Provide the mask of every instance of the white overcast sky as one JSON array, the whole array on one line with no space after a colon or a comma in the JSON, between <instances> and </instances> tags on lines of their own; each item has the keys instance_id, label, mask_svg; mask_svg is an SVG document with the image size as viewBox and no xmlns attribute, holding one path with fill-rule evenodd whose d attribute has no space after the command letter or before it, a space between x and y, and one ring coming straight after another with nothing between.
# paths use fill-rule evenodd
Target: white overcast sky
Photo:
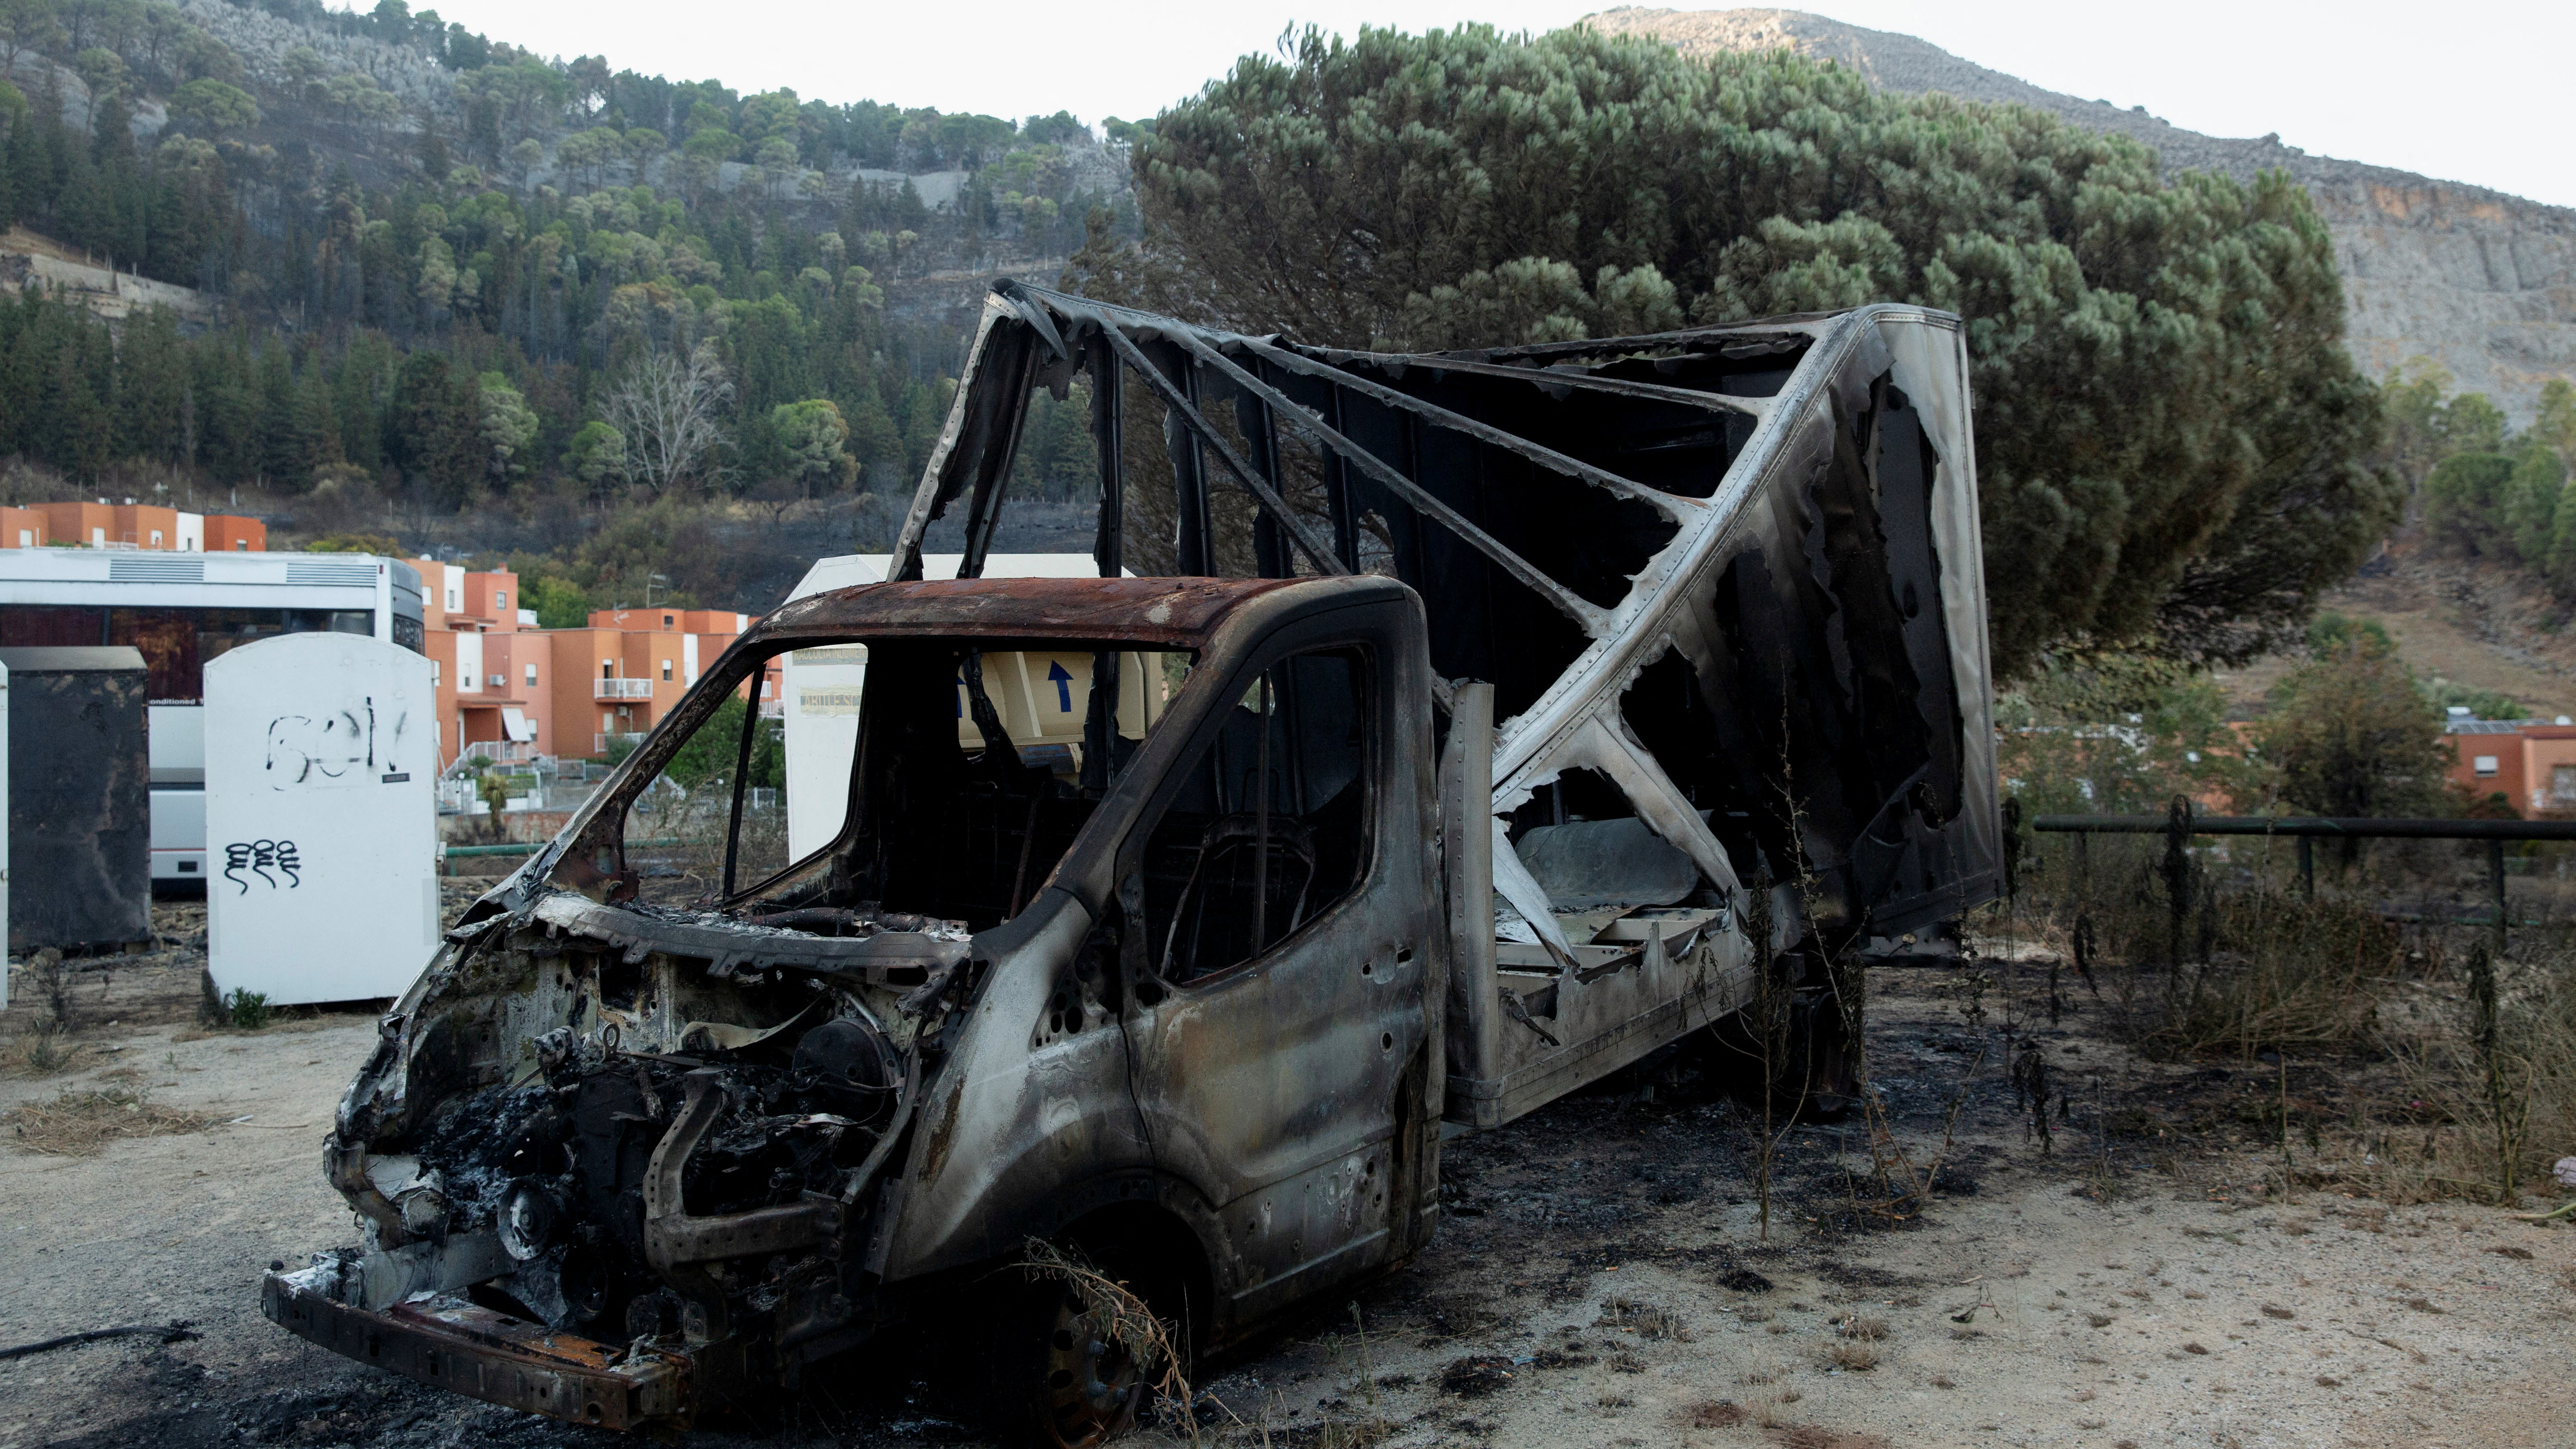
<instances>
[{"instance_id":1,"label":"white overcast sky","mask_svg":"<svg viewBox=\"0 0 2576 1449\"><path fill-rule=\"evenodd\" d=\"M2180 0L2149 6L2003 0L1833 0L1816 11L1850 24L1916 35L1966 59L2063 93L2145 107L2176 125L2224 137L2278 132L2288 145L2576 206L2576 0L2425 4ZM1240 54L1270 48L1288 24L1352 33L1363 23L1416 31L1478 20L1511 29L1552 30L1604 6L1557 0L1234 0L1077 0L846 4L804 0L431 0L444 18L547 55L604 54L613 66L684 79L716 78L744 93L785 86L812 100L869 100L1020 117L1067 108L1083 119L1149 116L1227 70Z\"/></svg>"}]
</instances>

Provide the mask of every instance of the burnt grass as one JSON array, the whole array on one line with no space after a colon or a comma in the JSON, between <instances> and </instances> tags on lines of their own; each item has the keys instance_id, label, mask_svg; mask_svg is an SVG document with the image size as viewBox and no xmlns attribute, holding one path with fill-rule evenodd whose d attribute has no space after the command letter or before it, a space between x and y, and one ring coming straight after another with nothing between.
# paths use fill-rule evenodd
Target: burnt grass
<instances>
[{"instance_id":1,"label":"burnt grass","mask_svg":"<svg viewBox=\"0 0 2576 1449\"><path fill-rule=\"evenodd\" d=\"M1443 1221L1435 1241L1411 1264L1350 1295L1330 1294L1308 1318L1202 1369L1199 1381L1219 1392L1281 1344L1343 1327L1355 1295L1373 1336L1450 1349L1438 1384L1460 1406L1521 1371L1487 1356L1498 1334L1563 1317L1568 1305L1604 1288L1603 1271L1652 1262L1745 1297L1769 1292L1775 1275L1810 1273L1832 1285L1826 1296L1900 1300L1923 1284L1854 1262L1874 1235L1917 1231L1961 1198L2040 1186L2087 1196L2199 1195L2192 1165L2218 1148L2277 1141L2284 1084L2272 1062L2154 1062L2133 1053L2110 1028L2111 1009L2080 997L2053 1027L2043 1014L2008 1027L2003 992L1987 998L1987 1018L1972 1026L1952 993L1958 966L1874 967L1867 1035L1879 1113L1781 1125L1773 1166L1771 1238L1729 1228L1755 1200L1760 1108L1730 1061L1687 1049L1640 1065L1494 1132L1450 1140L1441 1150ZM217 1446L630 1446L643 1441L513 1413L404 1380L305 1345L257 1316L255 1283L243 1284L243 1316L198 1341L164 1346L131 1341L67 1351L119 1358L77 1422L29 1426L21 1445L213 1449ZM862 1353L808 1368L803 1391L731 1410L689 1437L694 1445L979 1442L937 1380L943 1366ZM2372 1062L2293 1061L2286 1080L2291 1123L2329 1119L2372 1085ZM2028 1043L2052 1063L2045 1145L2009 1068ZM1872 1165L1875 1134L1887 1172Z\"/></svg>"}]
</instances>

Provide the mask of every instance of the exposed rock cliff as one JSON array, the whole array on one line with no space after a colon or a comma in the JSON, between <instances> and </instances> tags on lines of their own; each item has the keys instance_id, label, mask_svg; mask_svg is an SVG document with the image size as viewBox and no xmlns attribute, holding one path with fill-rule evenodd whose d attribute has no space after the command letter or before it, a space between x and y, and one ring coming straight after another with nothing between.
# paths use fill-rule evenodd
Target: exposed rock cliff
<instances>
[{"instance_id":1,"label":"exposed rock cliff","mask_svg":"<svg viewBox=\"0 0 2576 1449\"><path fill-rule=\"evenodd\" d=\"M2489 190L2366 164L2310 155L2277 139L2215 138L2177 127L2144 111L2056 93L1972 63L1914 37L1858 27L1795 10L1747 9L1691 12L1625 6L1591 16L1586 23L1607 32L1653 35L1689 53L1787 48L1850 66L1879 88L1904 93L1940 91L1973 101L2024 104L2092 129L2128 135L2157 150L2169 168L2214 170L2245 178L2265 169L2283 169L2309 189L2335 238L2350 318L2349 345L2362 369L2376 376L2416 355L2430 356L2454 373L2461 387L2488 393L2519 422L2529 421L2540 384L2552 375L2576 379L2576 212Z\"/></svg>"}]
</instances>

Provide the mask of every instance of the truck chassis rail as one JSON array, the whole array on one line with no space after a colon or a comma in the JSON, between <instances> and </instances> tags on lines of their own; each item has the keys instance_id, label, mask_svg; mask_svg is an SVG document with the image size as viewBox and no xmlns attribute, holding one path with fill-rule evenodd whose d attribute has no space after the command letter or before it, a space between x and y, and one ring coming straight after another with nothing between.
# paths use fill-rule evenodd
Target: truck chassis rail
<instances>
[{"instance_id":1,"label":"truck chassis rail","mask_svg":"<svg viewBox=\"0 0 2576 1449\"><path fill-rule=\"evenodd\" d=\"M497 1405L572 1422L620 1430L687 1424L691 1364L675 1353L632 1357L620 1347L546 1329L543 1325L445 1296L406 1302L378 1312L349 1307L326 1296L309 1271L292 1274L270 1272L263 1281L262 1312L267 1318L300 1337L349 1358Z\"/></svg>"}]
</instances>

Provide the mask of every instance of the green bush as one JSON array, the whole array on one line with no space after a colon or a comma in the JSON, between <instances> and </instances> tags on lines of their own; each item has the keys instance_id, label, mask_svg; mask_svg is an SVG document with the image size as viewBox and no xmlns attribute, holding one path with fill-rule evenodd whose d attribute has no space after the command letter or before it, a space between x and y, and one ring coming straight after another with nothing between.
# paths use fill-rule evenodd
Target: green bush
<instances>
[{"instance_id":1,"label":"green bush","mask_svg":"<svg viewBox=\"0 0 2576 1449\"><path fill-rule=\"evenodd\" d=\"M257 1030L265 1027L271 1021L272 1011L265 994L237 988L226 999L226 1010L230 1024L237 1029Z\"/></svg>"}]
</instances>

